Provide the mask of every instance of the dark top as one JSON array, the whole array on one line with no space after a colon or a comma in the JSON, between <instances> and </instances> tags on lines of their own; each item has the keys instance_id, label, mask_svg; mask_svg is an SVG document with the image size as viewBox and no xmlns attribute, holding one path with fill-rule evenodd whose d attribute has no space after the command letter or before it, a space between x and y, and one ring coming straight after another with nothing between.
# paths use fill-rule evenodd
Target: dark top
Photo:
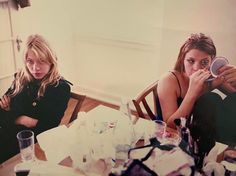
<instances>
[{"instance_id":1,"label":"dark top","mask_svg":"<svg viewBox=\"0 0 236 176\"><path fill-rule=\"evenodd\" d=\"M183 100L182 96L181 98L182 90L180 84L180 82L176 74L172 71L170 71L175 77L177 81L180 91L180 95L181 96L177 97L177 101L178 107L180 106ZM163 120L162 112L160 104L159 97L157 99L157 120Z\"/></svg>"},{"instance_id":2,"label":"dark top","mask_svg":"<svg viewBox=\"0 0 236 176\"><path fill-rule=\"evenodd\" d=\"M177 81L180 91L180 94L178 98L177 96L177 102L178 106L180 106L183 100L182 96L181 98L182 92L182 91L181 87L180 82L176 74L172 71L171 72L175 77Z\"/></svg>"},{"instance_id":3,"label":"dark top","mask_svg":"<svg viewBox=\"0 0 236 176\"><path fill-rule=\"evenodd\" d=\"M33 118L38 119L38 124L33 128L29 128L34 131L35 137L40 133L51 128L58 126L63 116L69 100L70 96L70 86L66 80L61 79L57 85L48 85L45 91L44 96L37 100L37 94L39 87L36 81L31 82L23 88L21 92L11 99L10 107L10 111L6 111L0 108L0 139L1 137L0 146L0 163L13 156L20 151L19 149L16 137L17 132L23 130L30 129L22 125L15 125L15 119L21 115L25 115ZM12 91L12 87L6 92ZM36 143L36 137L35 140Z\"/></svg>"},{"instance_id":4,"label":"dark top","mask_svg":"<svg viewBox=\"0 0 236 176\"><path fill-rule=\"evenodd\" d=\"M63 116L67 106L70 96L70 86L66 80L61 79L58 85L50 85L46 88L44 96L37 100L37 94L39 86L36 81L31 82L23 88L21 92L11 99L10 110L9 112L6 112L8 117L6 117L8 121L8 125L15 121L15 119L21 115L25 115L38 120L37 125L32 129L36 135L44 131L59 125L60 121Z\"/></svg>"}]
</instances>

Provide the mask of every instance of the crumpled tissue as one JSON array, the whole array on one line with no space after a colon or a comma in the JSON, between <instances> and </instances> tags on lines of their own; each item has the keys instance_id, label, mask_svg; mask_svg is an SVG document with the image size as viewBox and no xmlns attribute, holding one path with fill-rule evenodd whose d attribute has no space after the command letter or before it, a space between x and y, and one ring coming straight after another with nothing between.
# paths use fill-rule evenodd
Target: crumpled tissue
<instances>
[{"instance_id":1,"label":"crumpled tissue","mask_svg":"<svg viewBox=\"0 0 236 176\"><path fill-rule=\"evenodd\" d=\"M204 159L203 169L202 169L207 176L211 176L213 172L215 176L221 176L225 174L225 170L224 166L216 161L217 159L218 154L222 152L228 146L217 142L216 143L215 145Z\"/></svg>"}]
</instances>

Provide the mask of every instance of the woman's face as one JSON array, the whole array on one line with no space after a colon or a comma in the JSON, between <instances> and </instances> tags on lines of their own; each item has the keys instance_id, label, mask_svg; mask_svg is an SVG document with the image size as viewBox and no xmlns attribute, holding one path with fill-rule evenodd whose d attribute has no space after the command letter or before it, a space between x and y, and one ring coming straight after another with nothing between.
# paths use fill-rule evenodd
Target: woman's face
<instances>
[{"instance_id":1,"label":"woman's face","mask_svg":"<svg viewBox=\"0 0 236 176\"><path fill-rule=\"evenodd\" d=\"M186 53L184 60L184 66L186 75L189 76L193 74L195 72L200 69L209 69L210 63L211 65L211 60L212 60L210 55L200 50L196 49L193 49Z\"/></svg>"},{"instance_id":2,"label":"woman's face","mask_svg":"<svg viewBox=\"0 0 236 176\"><path fill-rule=\"evenodd\" d=\"M36 56L31 50L28 50L26 61L26 65L29 71L36 80L40 80L44 78L47 74L49 71L51 66L52 65L46 62L42 61L40 61Z\"/></svg>"}]
</instances>

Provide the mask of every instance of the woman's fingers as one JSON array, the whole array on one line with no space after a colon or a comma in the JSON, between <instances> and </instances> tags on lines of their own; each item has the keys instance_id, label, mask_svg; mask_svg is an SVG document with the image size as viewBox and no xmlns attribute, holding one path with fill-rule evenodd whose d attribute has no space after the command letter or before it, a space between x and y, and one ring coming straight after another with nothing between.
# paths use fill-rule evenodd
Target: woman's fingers
<instances>
[{"instance_id":1,"label":"woman's fingers","mask_svg":"<svg viewBox=\"0 0 236 176\"><path fill-rule=\"evenodd\" d=\"M1 102L0 105L1 103L1 108L5 109L4 108L8 105L7 104L5 96L3 96L0 101Z\"/></svg>"},{"instance_id":2,"label":"woman's fingers","mask_svg":"<svg viewBox=\"0 0 236 176\"><path fill-rule=\"evenodd\" d=\"M5 101L7 106L11 105L10 104L10 97L6 95L3 96L3 97Z\"/></svg>"},{"instance_id":3,"label":"woman's fingers","mask_svg":"<svg viewBox=\"0 0 236 176\"><path fill-rule=\"evenodd\" d=\"M235 87L236 85L236 67L232 65L227 65L219 69L220 75L218 76L222 78L223 80L224 78L224 82L228 83L233 86Z\"/></svg>"},{"instance_id":4,"label":"woman's fingers","mask_svg":"<svg viewBox=\"0 0 236 176\"><path fill-rule=\"evenodd\" d=\"M4 95L3 98L5 106L6 107L10 105L10 98L8 96Z\"/></svg>"},{"instance_id":5,"label":"woman's fingers","mask_svg":"<svg viewBox=\"0 0 236 176\"><path fill-rule=\"evenodd\" d=\"M207 79L210 77L210 72L208 70L200 69L202 70L198 70L191 75L190 78L190 82L189 89L194 93L198 95L200 95L203 89L204 89L205 81Z\"/></svg>"},{"instance_id":6,"label":"woman's fingers","mask_svg":"<svg viewBox=\"0 0 236 176\"><path fill-rule=\"evenodd\" d=\"M228 83L223 83L222 85L224 89L230 92L236 92L236 88L230 84Z\"/></svg>"},{"instance_id":7,"label":"woman's fingers","mask_svg":"<svg viewBox=\"0 0 236 176\"><path fill-rule=\"evenodd\" d=\"M228 65L225 65L218 69L217 72L219 75L226 71L230 69L235 68L235 66L233 65L226 64Z\"/></svg>"},{"instance_id":8,"label":"woman's fingers","mask_svg":"<svg viewBox=\"0 0 236 176\"><path fill-rule=\"evenodd\" d=\"M199 81L203 82L204 81L209 78L211 74L210 73L208 70L206 70L200 69L202 70L198 70L196 73L196 80Z\"/></svg>"},{"instance_id":9,"label":"woman's fingers","mask_svg":"<svg viewBox=\"0 0 236 176\"><path fill-rule=\"evenodd\" d=\"M220 68L218 72L219 72L219 77L222 76L227 77L225 78L230 77L236 77L236 67L231 65L225 65L227 66L222 66L224 67Z\"/></svg>"},{"instance_id":10,"label":"woman's fingers","mask_svg":"<svg viewBox=\"0 0 236 176\"><path fill-rule=\"evenodd\" d=\"M4 109L4 105L2 101L2 99L0 99L0 106L3 110Z\"/></svg>"},{"instance_id":11,"label":"woman's fingers","mask_svg":"<svg viewBox=\"0 0 236 176\"><path fill-rule=\"evenodd\" d=\"M10 104L10 97L9 97L5 95L3 95L3 96L0 100L0 104L1 108L5 110L9 110Z\"/></svg>"}]
</instances>

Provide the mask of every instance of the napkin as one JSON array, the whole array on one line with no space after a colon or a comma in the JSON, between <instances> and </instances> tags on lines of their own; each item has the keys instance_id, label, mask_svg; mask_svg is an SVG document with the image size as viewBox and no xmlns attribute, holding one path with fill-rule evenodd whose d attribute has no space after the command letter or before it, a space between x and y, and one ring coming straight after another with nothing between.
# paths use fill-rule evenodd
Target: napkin
<instances>
[{"instance_id":1,"label":"napkin","mask_svg":"<svg viewBox=\"0 0 236 176\"><path fill-rule=\"evenodd\" d=\"M99 105L99 106L93 109L86 114L86 118L88 118L92 123L92 121L95 122L107 122L111 123L116 122L122 117L122 114L118 111L114 109L101 105Z\"/></svg>"},{"instance_id":2,"label":"napkin","mask_svg":"<svg viewBox=\"0 0 236 176\"><path fill-rule=\"evenodd\" d=\"M193 165L194 165L194 162L192 158L181 150L182 149L178 148L178 147L168 152L166 152L160 156L158 156L157 155L156 166L154 169L155 172L159 175L168 175L172 173L178 173L184 168L188 168Z\"/></svg>"},{"instance_id":3,"label":"napkin","mask_svg":"<svg viewBox=\"0 0 236 176\"><path fill-rule=\"evenodd\" d=\"M70 156L73 162L73 167L86 167L90 165L90 163L101 159L108 159L115 158L116 151L115 150L114 143L118 140L115 140L115 136L119 138L118 142L124 142L124 140L118 137L124 137L125 140L131 138L132 142L137 140L144 136L144 133L150 130L152 131L154 128L154 123L140 118L135 125L132 124L130 119L118 111L101 105L96 108L86 113L82 112L78 113L78 118L72 122L72 123L68 128L63 125L46 131L38 135L37 139L40 146L45 153L48 162L55 164L58 163L67 157ZM135 134L134 139L132 134L133 130ZM127 134L129 130L130 134Z\"/></svg>"},{"instance_id":4,"label":"napkin","mask_svg":"<svg viewBox=\"0 0 236 176\"><path fill-rule=\"evenodd\" d=\"M113 127L109 127L108 124L113 123L116 119L120 117L119 111L113 110L104 106L100 106L86 113L79 114L78 117L68 129L68 134L71 140L67 141L69 148L69 155L73 162L74 167L77 167L83 170L87 170L91 164L101 159L114 158L115 154L114 148L112 144Z\"/></svg>"},{"instance_id":5,"label":"napkin","mask_svg":"<svg viewBox=\"0 0 236 176\"><path fill-rule=\"evenodd\" d=\"M225 166L227 170L234 172L236 172L236 164L235 163L231 163L227 161L222 161L221 164Z\"/></svg>"},{"instance_id":6,"label":"napkin","mask_svg":"<svg viewBox=\"0 0 236 176\"><path fill-rule=\"evenodd\" d=\"M41 148L45 153L46 157L48 161L54 163L58 163L68 156L69 156L69 152L68 147L69 149L68 142L68 130L66 126L64 125L63 125L51 129L39 134L36 137Z\"/></svg>"},{"instance_id":7,"label":"napkin","mask_svg":"<svg viewBox=\"0 0 236 176\"><path fill-rule=\"evenodd\" d=\"M146 135L151 134L153 134L155 130L155 122L151 121L152 120L148 120L141 118L140 117L134 126L134 128L135 134L137 139L135 140L144 139Z\"/></svg>"},{"instance_id":8,"label":"napkin","mask_svg":"<svg viewBox=\"0 0 236 176\"><path fill-rule=\"evenodd\" d=\"M71 168L59 165L53 164L49 162L45 161L38 161L34 163L31 168L28 176L56 176L54 175L61 176L81 176L84 174L75 173L75 171Z\"/></svg>"},{"instance_id":9,"label":"napkin","mask_svg":"<svg viewBox=\"0 0 236 176\"><path fill-rule=\"evenodd\" d=\"M224 166L216 161L218 154L219 154L224 151L227 147L227 145L218 142L217 141L215 145L204 159L204 164L203 169L202 169L207 176L211 176L213 172L215 176L219 176L224 175L225 171Z\"/></svg>"}]
</instances>

